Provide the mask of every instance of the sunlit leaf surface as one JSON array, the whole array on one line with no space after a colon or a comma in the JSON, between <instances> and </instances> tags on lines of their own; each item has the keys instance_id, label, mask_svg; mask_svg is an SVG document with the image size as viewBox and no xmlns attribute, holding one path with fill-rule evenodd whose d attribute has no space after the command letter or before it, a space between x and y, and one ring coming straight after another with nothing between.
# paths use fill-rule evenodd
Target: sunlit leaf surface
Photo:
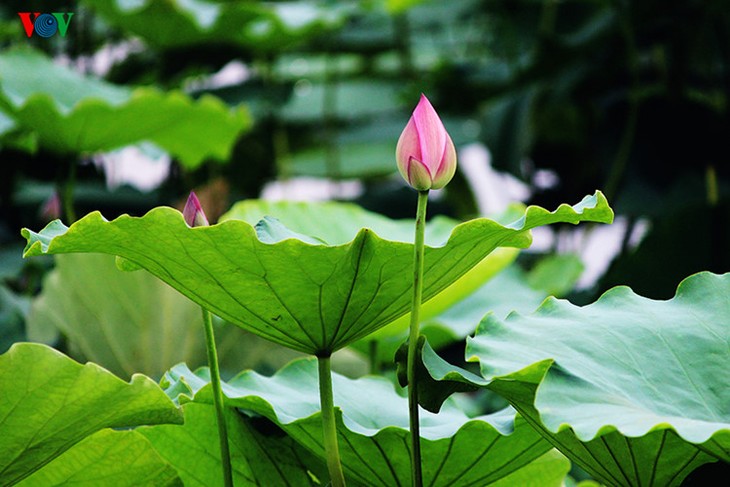
<instances>
[{"instance_id":1,"label":"sunlit leaf surface","mask_svg":"<svg viewBox=\"0 0 730 487\"><path fill-rule=\"evenodd\" d=\"M45 465L85 438L104 428L121 428L147 424L182 423L182 414L157 384L145 376L135 375L129 384L93 363L82 365L43 344L18 343L0 357L0 462L0 484L6 485L15 483L42 469ZM79 454L78 461L83 461L83 454Z\"/></svg>"}]
</instances>

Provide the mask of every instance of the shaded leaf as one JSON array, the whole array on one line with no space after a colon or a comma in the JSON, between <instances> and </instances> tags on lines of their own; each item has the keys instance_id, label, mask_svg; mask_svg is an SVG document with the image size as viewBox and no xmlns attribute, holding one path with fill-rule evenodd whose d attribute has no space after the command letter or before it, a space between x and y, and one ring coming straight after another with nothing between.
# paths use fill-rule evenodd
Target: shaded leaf
<instances>
[{"instance_id":1,"label":"shaded leaf","mask_svg":"<svg viewBox=\"0 0 730 487\"><path fill-rule=\"evenodd\" d=\"M143 38L151 45L158 47L179 47L204 43L241 45L262 50L280 49L312 35L337 26L343 21L342 9L329 6L320 6L314 2L279 2L263 4L256 2L228 2L218 3L196 0L187 0L183 2L163 2L144 0L131 3L123 0L83 0L90 5L110 23Z\"/></svg>"},{"instance_id":2,"label":"shaded leaf","mask_svg":"<svg viewBox=\"0 0 730 487\"><path fill-rule=\"evenodd\" d=\"M103 429L84 439L17 485L22 486L42 486L47 487L73 484L90 486L107 485L112 477L115 486L124 487L151 486L181 486L182 482L175 469L161 458L150 443L136 431L118 431Z\"/></svg>"},{"instance_id":3,"label":"shaded leaf","mask_svg":"<svg viewBox=\"0 0 730 487\"><path fill-rule=\"evenodd\" d=\"M242 221L230 220L208 227L189 228L177 210L160 206L140 218L124 215L109 223L97 212L91 213L68 228L59 221L52 222L39 234L24 228L23 234L28 240L24 256L76 252L100 252L121 256L144 268L193 300L228 321L275 342L309 354L328 354L362 338L409 311L413 244L384 240L369 228L361 229L350 243L339 245L314 245L292 238L271 244L260 241L253 227ZM455 226L447 242L439 246L425 248L423 297L427 300L439 293L476 265L498 246L527 248L532 240L528 229L555 222L612 221L613 214L602 194L598 192L573 207L562 205L554 212L530 206L522 218L505 227L489 219L477 219Z\"/></svg>"},{"instance_id":4,"label":"shaded leaf","mask_svg":"<svg viewBox=\"0 0 730 487\"><path fill-rule=\"evenodd\" d=\"M163 93L150 88L131 89L95 79L84 77L69 69L55 64L39 52L26 48L17 48L0 53L0 105L15 122L17 126L33 133L44 148L61 154L103 151L143 141L151 141L178 157L185 166L195 167L208 158L226 159L238 135L250 126L251 120L243 108L231 110L215 97L207 96L195 101L180 92Z\"/></svg>"},{"instance_id":5,"label":"shaded leaf","mask_svg":"<svg viewBox=\"0 0 730 487\"><path fill-rule=\"evenodd\" d=\"M25 343L12 345L8 352L0 356L0 470L1 485L13 484L31 475L83 439L102 429L135 426L145 424L182 423L181 413L158 386L146 376L135 375L128 384L93 363L82 365L44 345Z\"/></svg>"},{"instance_id":6,"label":"shaded leaf","mask_svg":"<svg viewBox=\"0 0 730 487\"><path fill-rule=\"evenodd\" d=\"M721 276L701 272L682 281L674 298L668 301L655 301L635 295L626 287L613 288L595 303L584 307L576 307L565 301L549 299L532 315L513 314L503 321L493 316L486 317L467 346L467 357L480 361L483 379L465 374L424 353L424 361L434 378L452 380L488 387L506 398L570 458L599 480L614 485L678 485L686 475L701 464L717 460L730 461L730 377L727 371L729 356L727 342L730 308L730 273Z\"/></svg>"},{"instance_id":7,"label":"shaded leaf","mask_svg":"<svg viewBox=\"0 0 730 487\"><path fill-rule=\"evenodd\" d=\"M175 363L185 362L194 368L207 363L203 325L200 307L146 271L134 272L121 272L116 268L113 257L101 254L56 255L56 267L44 278L41 294L34 299L27 321L29 340L54 343L59 332L65 336L74 357L90 360L123 377L128 377L137 372L158 378ZM216 330L219 360L223 369L234 372L243 367L257 367L264 360L281 366L294 356L290 351L256 339L239 328L221 323ZM277 353L283 357L278 361L274 360ZM262 352L270 356L262 358Z\"/></svg>"},{"instance_id":8,"label":"shaded leaf","mask_svg":"<svg viewBox=\"0 0 730 487\"><path fill-rule=\"evenodd\" d=\"M300 447L275 426L260 425L257 430L256 421L260 423L265 420L245 417L232 408L226 408L226 415L234 482L238 486L316 485L307 472L311 470L319 473L326 471L322 462ZM217 434L210 434L218 429L213 405L197 403L187 403L184 407L185 425L165 425L142 427L136 430L149 440L160 455L174 465L186 486L198 485L204 487L221 484L220 451Z\"/></svg>"},{"instance_id":9,"label":"shaded leaf","mask_svg":"<svg viewBox=\"0 0 730 487\"><path fill-rule=\"evenodd\" d=\"M427 485L516 485L530 475L540 485L559 485L570 467L564 458L543 457L552 447L510 409L487 416L470 419L452 403L448 403L439 416L421 410L421 426L424 478ZM407 399L396 392L392 384L384 378L370 377L352 380L333 373L334 400L337 411L340 452L348 481L370 486L410 485L410 462ZM261 415L275 422L290 436L320 458L324 458L320 417L316 359L295 360L272 377L265 377L252 372L245 372L223 385L227 404ZM183 365L171 369L167 376L173 390L195 397L195 401L212 402L212 397L206 380L207 370L192 372Z\"/></svg>"}]
</instances>

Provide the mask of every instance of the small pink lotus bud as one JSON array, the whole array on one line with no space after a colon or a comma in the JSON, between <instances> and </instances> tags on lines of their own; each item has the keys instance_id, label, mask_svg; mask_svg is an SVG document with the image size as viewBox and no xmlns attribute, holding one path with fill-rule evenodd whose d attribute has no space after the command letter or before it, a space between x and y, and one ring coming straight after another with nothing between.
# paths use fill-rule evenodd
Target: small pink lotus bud
<instances>
[{"instance_id":1,"label":"small pink lotus bud","mask_svg":"<svg viewBox=\"0 0 730 487\"><path fill-rule=\"evenodd\" d=\"M455 173L457 160L455 147L440 118L426 97L422 94L420 100L399 139L396 149L396 159L398 168L403 178L415 189L419 191L443 188L452 178Z\"/></svg>"},{"instance_id":2,"label":"small pink lotus bud","mask_svg":"<svg viewBox=\"0 0 730 487\"><path fill-rule=\"evenodd\" d=\"M50 221L61 217L62 209L62 205L60 197L58 192L54 191L45 201L42 206L39 212L40 217L46 221Z\"/></svg>"},{"instance_id":3,"label":"small pink lotus bud","mask_svg":"<svg viewBox=\"0 0 730 487\"><path fill-rule=\"evenodd\" d=\"M198 198L195 193L191 191L183 211L183 216L186 223L191 227L208 226L209 224Z\"/></svg>"}]
</instances>

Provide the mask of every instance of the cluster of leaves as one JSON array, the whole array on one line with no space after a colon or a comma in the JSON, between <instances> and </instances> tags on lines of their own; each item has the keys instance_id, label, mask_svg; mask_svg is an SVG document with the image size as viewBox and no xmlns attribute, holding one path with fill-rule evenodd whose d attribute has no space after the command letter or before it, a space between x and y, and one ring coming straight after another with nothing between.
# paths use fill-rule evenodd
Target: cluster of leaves
<instances>
[{"instance_id":1,"label":"cluster of leaves","mask_svg":"<svg viewBox=\"0 0 730 487\"><path fill-rule=\"evenodd\" d=\"M432 485L560 485L584 477L611 485L691 485L698 466L730 462L730 397L728 397L728 169L720 163L728 131L730 13L722 2L378 0L367 2L75 1L68 38L25 38L17 11L47 11L45 3L7 1L0 7L0 485L54 485L74 481L97 484L112 476L121 485L215 485L220 480L214 418L198 305L206 305L225 320L217 320L236 485L323 485L327 480L319 420L315 363L299 354L335 351L335 369L360 377L367 369L383 374L353 380L335 373L335 404L347 483L352 485L408 485L407 408L393 377L393 356L404 338L412 225L363 211L361 205L393 217L412 216L412 194L390 184L394 145L418 92L429 92L457 146L485 142L495 165L523 179L534 190L532 201L549 209L604 187L619 214L628 218L622 253L596 286L583 295L572 292L582 264L573 255L551 255L537 263L518 251L530 243L528 229L547 224L608 221L610 211L600 194L552 213L531 206L498 218L461 223L477 212L471 190L460 173L434 209L449 216L432 219L427 230L427 295L422 326L424 479ZM211 191L216 217L240 197L256 197L267 180L294 177L358 178L368 183L357 205L238 202L220 219L223 224L193 231L169 208L107 221L97 212L68 227L57 222L38 234L28 233L28 253L101 252L124 256L115 264L152 272L120 273L109 255L58 255L21 262L17 228L44 225L36 209L55 190L61 193L66 221L73 224L73 211L102 209L105 216L143 213L221 175L231 189ZM172 158L174 169L164 185L151 193L105 190L99 173L82 162L98 153L130 146ZM234 60L247 72L231 85L210 84L210 75ZM91 74L98 52L116 48L128 53L101 73ZM634 226L651 223L637 251L629 251ZM538 184L538 169L554 170L558 183L549 189ZM629 283L646 300L623 287L599 297L611 285ZM571 297L591 306L576 307L547 295Z\"/></svg>"},{"instance_id":2,"label":"cluster of leaves","mask_svg":"<svg viewBox=\"0 0 730 487\"><path fill-rule=\"evenodd\" d=\"M507 485L512 484L561 485L570 466L553 446L597 479L611 485L679 485L697 466L729 458L728 390L715 381L727 358L722 317L728 314L729 277L705 273L687 279L670 302L651 301L620 287L586 308L548 299L533 315L510 314L506 321L489 313L467 343L466 355L482 365L478 375L445 363L424 341L422 405L434 413L423 415L424 475L431 485ZM353 342L407 311L398 277L410 259L412 246L397 239L404 232L400 224L349 206L280 205L278 213L317 215L339 213L353 215L353 223L307 236L266 217L254 227L234 215L278 212L269 204L260 209L247 201L214 227L188 228L177 211L159 207L141 218L122 217L110 222L93 213L69 227L55 221L39 233L26 230L26 255L77 252L103 252L119 256L122 268L143 267L198 303L266 338L311 354L330 353ZM277 485L298 477L303 484L326 481L317 387L317 367L314 359L299 359L268 378L247 370L223 384L233 442L235 476L243 485ZM407 406L390 381L381 377L350 379L335 374L334 386L343 463L348 481L354 485L400 485L410 483ZM185 417L185 425L145 423L135 430L155 452L141 475L169 475L173 470L185 484L213 483L218 474L215 455L206 464L191 460L214 450L212 396L207 368L192 372L184 363L166 373L161 383L170 398L168 405ZM441 220L433 223L426 259L426 295L448 287L496 246L529 246L528 229L553 222L610 221L612 214L600 192L572 207L562 206L553 213L531 206L520 219L506 226L481 218L452 227L445 241ZM40 460L27 460L23 442L8 469L19 477L100 474L96 472L55 473L52 461L78 440L106 429L101 424L91 431L72 431L75 436ZM484 387L509 401L510 408L470 418L454 399L443 401L455 391L473 391ZM8 361L27 353L58 358L58 354L38 345L15 345L6 355ZM16 402L39 400L32 387L15 387L24 392ZM342 236L366 221L368 226L348 241ZM341 307L336 304L344 286L349 290ZM64 358L75 372L81 367ZM327 321L330 312L340 320Z\"/></svg>"}]
</instances>

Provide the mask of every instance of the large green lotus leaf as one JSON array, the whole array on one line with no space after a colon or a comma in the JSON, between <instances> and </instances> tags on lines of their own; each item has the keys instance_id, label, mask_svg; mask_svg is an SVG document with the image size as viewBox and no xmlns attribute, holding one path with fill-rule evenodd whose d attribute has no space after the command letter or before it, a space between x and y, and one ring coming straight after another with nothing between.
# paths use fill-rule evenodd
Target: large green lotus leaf
<instances>
[{"instance_id":1,"label":"large green lotus leaf","mask_svg":"<svg viewBox=\"0 0 730 487\"><path fill-rule=\"evenodd\" d=\"M342 8L320 5L314 2L226 2L218 3L196 0L165 2L150 0L84 0L109 23L145 39L148 44L157 47L181 47L208 43L212 45L233 44L261 50L280 49L325 30L339 26L344 19Z\"/></svg>"},{"instance_id":2,"label":"large green lotus leaf","mask_svg":"<svg viewBox=\"0 0 730 487\"><path fill-rule=\"evenodd\" d=\"M219 316L265 338L305 353L327 355L369 334L408 312L411 300L413 245L408 243L384 240L369 228L361 229L350 243L335 245L301 240L273 220L264 220L254 227L240 220L228 220L212 226L191 228L186 225L179 211L161 206L152 210L143 217L122 216L107 222L98 211L91 213L68 228L56 219L38 234L25 228L22 233L28 240L24 256L80 252L100 252L119 256L147 270L190 298ZM445 243L425 250L423 297L426 301L446 288L498 247L528 247L531 241L528 229L553 222L611 221L613 214L602 194L598 192L573 207L562 205L553 212L529 206L523 217L506 227L489 219L477 219L456 226Z\"/></svg>"},{"instance_id":3,"label":"large green lotus leaf","mask_svg":"<svg viewBox=\"0 0 730 487\"><path fill-rule=\"evenodd\" d=\"M119 487L134 487L181 486L182 482L173 466L162 459L147 439L136 431L119 431L104 429L84 439L36 472L16 485L23 487L40 486L45 487L68 485L83 485L90 486L108 485L113 478L113 485Z\"/></svg>"},{"instance_id":4,"label":"large green lotus leaf","mask_svg":"<svg viewBox=\"0 0 730 487\"><path fill-rule=\"evenodd\" d=\"M195 368L207 363L201 310L199 306L147 272L122 272L116 267L114 257L101 254L66 254L55 256L56 266L44 279L41 293L34 300L27 318L28 340L54 343L59 331L65 336L74 357L82 357L106 368L121 377L128 377L137 372L157 378L176 363L184 362ZM222 324L216 330L219 361L223 369L234 373L243 367L254 368L268 361L277 368L294 358L295 353L247 333L238 327Z\"/></svg>"},{"instance_id":5,"label":"large green lotus leaf","mask_svg":"<svg viewBox=\"0 0 730 487\"><path fill-rule=\"evenodd\" d=\"M414 223L412 219L394 220L366 210L356 204L335 202L310 203L282 201L274 202L263 200L246 200L235 204L220 220L236 219L245 221L253 225L268 216L275 217L287 228L304 235L311 236L329 244L340 245L351 241L363 227L371 229L379 236L389 241L410 242L414 239ZM437 295L425 302L421 310L421 318L426 320L439 314L464 298L503 269L515 259L519 250L504 247L495 249L483 260ZM448 217L438 216L426 223L425 240L427 245L436 246L447 240L450 234L459 222ZM385 327L368 336L366 341L387 339L399 341L409 325L410 312ZM516 213L516 207L505 215L509 218ZM329 224L323 225L323 220Z\"/></svg>"},{"instance_id":6,"label":"large green lotus leaf","mask_svg":"<svg viewBox=\"0 0 730 487\"><path fill-rule=\"evenodd\" d=\"M236 486L299 486L316 485L307 472L312 471L317 476L324 475L326 468L323 462L305 450L278 428L265 419L246 417L232 408L225 408L234 480ZM141 427L136 430L146 437L154 446L158 453L175 467L186 486L203 486L222 485L219 448L215 410L211 404L189 402L184 405L185 425L164 425Z\"/></svg>"},{"instance_id":7,"label":"large green lotus leaf","mask_svg":"<svg viewBox=\"0 0 730 487\"><path fill-rule=\"evenodd\" d=\"M550 295L561 297L573 288L579 277L583 266L579 256L566 254L548 256L540 260L536 266L528 272L522 270L518 264L511 264L477 289L442 312L432 317L428 317L421 323L421 333L427 337L430 345L437 350L441 347L458 340L462 340L474 332L478 324L487 312L493 313L497 316L503 318L513 311L529 312L535 309Z\"/></svg>"},{"instance_id":8,"label":"large green lotus leaf","mask_svg":"<svg viewBox=\"0 0 730 487\"><path fill-rule=\"evenodd\" d=\"M195 101L181 92L164 93L150 88L131 89L110 84L101 80L85 77L67 68L55 64L40 52L26 48L17 48L0 53L0 105L15 121L16 125L34 133L41 146L49 150L65 154L108 150L143 141L151 141L173 154L185 165L191 167L197 166L207 158L227 159L233 145L240 133L251 125L250 116L241 108L231 110L215 97L207 96Z\"/></svg>"},{"instance_id":9,"label":"large green lotus leaf","mask_svg":"<svg viewBox=\"0 0 730 487\"><path fill-rule=\"evenodd\" d=\"M53 349L41 344L17 343L0 357L0 455L0 485L11 485L34 473L83 439L104 428L128 427L146 424L182 423L182 414L156 383L141 375L135 375L128 384L95 364L81 365Z\"/></svg>"},{"instance_id":10,"label":"large green lotus leaf","mask_svg":"<svg viewBox=\"0 0 730 487\"><path fill-rule=\"evenodd\" d=\"M472 419L449 401L439 415L421 410L421 427L424 481L426 485L441 486L529 485L560 486L569 469L569 463L561 456L556 457L549 453L553 447L510 408L493 414ZM337 413L340 454L348 481L370 486L410 485L410 460L407 399L396 392L392 383L381 377L350 379L335 373L333 377L334 401ZM316 360L310 358L293 361L270 378L250 371L244 372L223 385L227 405L233 405L247 412L259 414L278 424L287 434L320 458L324 458ZM171 390L183 395L179 399L194 394L195 401L212 402L211 390L207 383L207 369L200 369L194 374L183 364L172 369L166 376Z\"/></svg>"},{"instance_id":11,"label":"large green lotus leaf","mask_svg":"<svg viewBox=\"0 0 730 487\"><path fill-rule=\"evenodd\" d=\"M424 349L424 363L434 378L454 380L491 388L506 398L569 457L597 478L611 485L678 485L687 474L701 464L717 460L730 461L730 386L728 337L730 333L730 274L699 273L681 282L673 299L666 301L656 301L638 296L626 287L613 288L592 305L577 307L563 300L549 299L532 315L513 314L503 321L492 316L486 317L467 346L467 357L480 360L483 379L459 372Z\"/></svg>"}]
</instances>

